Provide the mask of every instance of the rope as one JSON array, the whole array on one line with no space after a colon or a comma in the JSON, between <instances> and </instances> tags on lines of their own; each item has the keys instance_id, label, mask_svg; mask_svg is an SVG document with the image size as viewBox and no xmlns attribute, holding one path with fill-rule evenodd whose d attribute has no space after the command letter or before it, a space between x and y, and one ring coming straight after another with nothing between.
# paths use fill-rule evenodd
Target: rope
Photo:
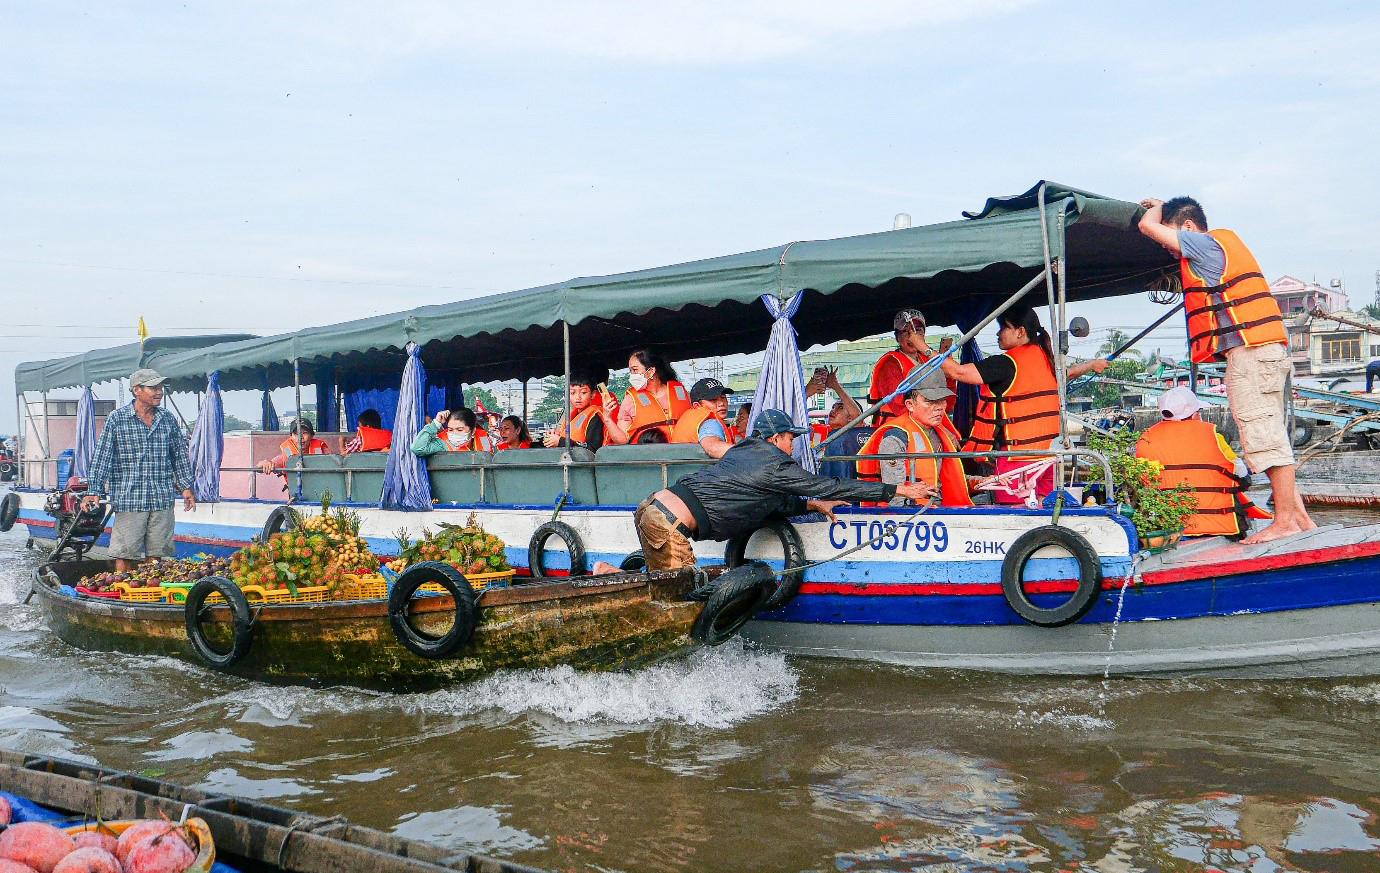
<instances>
[{"instance_id":1,"label":"rope","mask_svg":"<svg viewBox=\"0 0 1380 873\"><path fill-rule=\"evenodd\" d=\"M284 864L285 854L289 839L295 831L311 832L327 826L346 822L344 816L338 815L317 821L296 821L288 827L280 844L276 866L281 869L285 869Z\"/></svg>"}]
</instances>

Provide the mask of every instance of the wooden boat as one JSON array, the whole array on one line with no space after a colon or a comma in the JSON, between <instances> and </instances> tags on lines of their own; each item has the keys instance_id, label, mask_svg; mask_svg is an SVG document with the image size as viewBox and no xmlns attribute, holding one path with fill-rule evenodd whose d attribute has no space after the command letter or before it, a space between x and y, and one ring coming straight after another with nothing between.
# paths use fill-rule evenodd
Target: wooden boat
<instances>
[{"instance_id":1,"label":"wooden boat","mask_svg":"<svg viewBox=\"0 0 1380 873\"><path fill-rule=\"evenodd\" d=\"M335 818L323 818L228 795L213 794L159 780L59 758L27 755L0 749L0 788L63 816L80 820L100 813L105 819L166 818L177 821L185 815L206 821L215 842L217 861L238 870L277 873L338 873L343 870L364 873L446 873L482 871L489 873L541 873L539 869L490 857L461 853L422 841L402 838Z\"/></svg>"},{"instance_id":2,"label":"wooden boat","mask_svg":"<svg viewBox=\"0 0 1380 873\"><path fill-rule=\"evenodd\" d=\"M540 580L507 588L490 588L479 594L473 636L453 657L424 658L407 649L394 633L387 599L254 606L247 653L241 660L222 669L238 676L279 683L316 685L345 684L382 688L418 688L471 679L501 668L571 665L581 669L605 670L648 662L693 645L689 634L704 604L684 599L695 583L695 572L690 570L659 573L632 573ZM76 594L72 589L81 577L112 568L105 561L49 562L38 567L32 588L54 634L80 649L163 655L206 664L189 641L185 605L161 602L139 603ZM443 635L455 619L455 600L447 594L412 599L409 621L434 636ZM214 649L228 651L233 621L229 605L208 606L211 627L205 630Z\"/></svg>"}]
</instances>

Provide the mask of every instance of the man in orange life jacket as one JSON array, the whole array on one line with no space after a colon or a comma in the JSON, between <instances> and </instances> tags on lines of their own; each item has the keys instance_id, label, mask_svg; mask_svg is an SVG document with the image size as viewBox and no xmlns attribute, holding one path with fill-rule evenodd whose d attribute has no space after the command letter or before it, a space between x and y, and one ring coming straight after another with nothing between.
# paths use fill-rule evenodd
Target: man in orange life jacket
<instances>
[{"instance_id":1,"label":"man in orange life jacket","mask_svg":"<svg viewBox=\"0 0 1380 873\"><path fill-rule=\"evenodd\" d=\"M287 458L298 454L300 448L303 454L329 454L330 450L325 442L314 437L314 429L310 422L304 419L299 419L290 426L290 436L279 444L280 453L272 459L263 460L259 464L260 472L267 474L276 469L281 470L286 467ZM301 433L301 443L299 447L298 431L300 427Z\"/></svg>"},{"instance_id":2,"label":"man in orange life jacket","mask_svg":"<svg viewBox=\"0 0 1380 873\"><path fill-rule=\"evenodd\" d=\"M718 379L704 378L694 383L689 394L693 406L679 418L672 431L671 443L698 443L711 458L718 459L737 441L733 428L724 421L728 406L727 395L735 392L725 387Z\"/></svg>"},{"instance_id":3,"label":"man in orange life jacket","mask_svg":"<svg viewBox=\"0 0 1380 873\"><path fill-rule=\"evenodd\" d=\"M563 415L556 427L546 432L543 438L543 445L548 448L572 445L594 451L607 444L626 444L626 433L616 424L619 408L618 400L611 394L602 393L598 387L607 377L607 370L600 370L595 373L577 372L571 376L568 394L570 403L571 425L566 428Z\"/></svg>"},{"instance_id":4,"label":"man in orange life jacket","mask_svg":"<svg viewBox=\"0 0 1380 873\"><path fill-rule=\"evenodd\" d=\"M930 355L924 354L926 321L918 309L905 309L895 313L893 325L898 348L885 353L874 365L869 391L868 404L875 403L894 391L904 377L916 364L929 359ZM898 395L878 410L874 422L879 424L888 418L906 415L904 397ZM946 352L952 343L952 338L945 337L941 343L939 352ZM948 406L952 409L952 399Z\"/></svg>"},{"instance_id":5,"label":"man in orange life jacket","mask_svg":"<svg viewBox=\"0 0 1380 873\"><path fill-rule=\"evenodd\" d=\"M1205 536L1218 535L1234 538L1243 537L1248 528L1247 517L1266 518L1271 517L1253 505L1244 495L1247 485L1245 465L1236 456L1213 424L1201 420L1197 412L1205 406L1188 387L1175 387L1161 395L1157 404L1163 419L1143 432L1136 446L1136 456L1160 463L1164 467L1159 486L1167 490L1184 482L1194 488L1198 502L1197 512L1185 522L1185 536Z\"/></svg>"},{"instance_id":6,"label":"man in orange life jacket","mask_svg":"<svg viewBox=\"0 0 1380 873\"><path fill-rule=\"evenodd\" d=\"M866 441L859 454L865 456L943 452L957 452L961 440L945 412L946 401L955 394L947 385L942 373L937 370L929 374L904 395L906 415L888 420ZM882 460L863 458L857 462L858 478L864 481L879 481L892 485L912 481L940 489L941 504L947 506L973 506L961 460L957 458L925 458ZM909 501L902 495L891 500L891 505L906 505Z\"/></svg>"},{"instance_id":7,"label":"man in orange life jacket","mask_svg":"<svg viewBox=\"0 0 1380 873\"><path fill-rule=\"evenodd\" d=\"M1140 201L1147 210L1138 223L1140 231L1179 258L1192 362L1226 361L1226 396L1239 433L1244 459L1253 472L1265 471L1272 486L1276 514L1272 524L1241 541L1247 545L1266 542L1317 527L1308 515L1296 486L1294 456L1285 426L1283 391L1291 366L1287 349L1287 338L1280 311L1253 255L1232 230L1209 230L1203 209L1193 198L1181 197L1165 202L1153 198Z\"/></svg>"}]
</instances>

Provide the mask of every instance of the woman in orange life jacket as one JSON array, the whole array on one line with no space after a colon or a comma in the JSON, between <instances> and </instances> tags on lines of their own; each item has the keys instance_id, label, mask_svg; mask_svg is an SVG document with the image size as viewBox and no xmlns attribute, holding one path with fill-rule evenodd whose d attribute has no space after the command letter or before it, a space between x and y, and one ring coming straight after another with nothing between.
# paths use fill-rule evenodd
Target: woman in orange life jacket
<instances>
[{"instance_id":1,"label":"woman in orange life jacket","mask_svg":"<svg viewBox=\"0 0 1380 873\"><path fill-rule=\"evenodd\" d=\"M960 438L946 414L946 403L953 394L942 373L936 371L929 374L904 395L906 414L889 420L877 429L858 452L861 456L957 452ZM864 457L857 462L858 480L895 484L911 481L939 488L942 506L972 506L967 478L960 459L939 457L883 460ZM890 501L893 506L908 505L907 498L898 496Z\"/></svg>"},{"instance_id":2,"label":"woman in orange life jacket","mask_svg":"<svg viewBox=\"0 0 1380 873\"><path fill-rule=\"evenodd\" d=\"M672 431L671 443L698 443L711 458L718 459L731 448L736 441L733 427L727 424L723 417L728 407L727 395L735 392L723 385L718 379L707 378L697 381L692 387L689 395L694 405L678 419Z\"/></svg>"},{"instance_id":3,"label":"woman in orange life jacket","mask_svg":"<svg viewBox=\"0 0 1380 873\"><path fill-rule=\"evenodd\" d=\"M958 382L979 386L979 398L971 431L962 451L1047 450L1060 432L1058 383L1054 373L1052 348L1048 332L1042 327L1037 313L1027 305L1017 304L998 317L998 344L1004 353L963 365L945 357L940 366L945 376ZM1088 372L1102 373L1109 363L1102 358L1068 366L1067 375L1071 379ZM995 459L995 470L999 474L1047 456L1003 457ZM1041 498L1053 490L1053 469L1036 480L1036 495ZM994 495L997 503L1019 503L1022 499L998 490ZM926 346L921 353L930 353Z\"/></svg>"},{"instance_id":4,"label":"woman in orange life jacket","mask_svg":"<svg viewBox=\"0 0 1380 873\"><path fill-rule=\"evenodd\" d=\"M669 361L659 353L650 349L637 349L628 358L630 388L623 400L617 422L630 443L643 442L642 438L648 431L657 431L666 438L660 442L669 442L674 423L690 408L691 401L684 385L679 381Z\"/></svg>"},{"instance_id":5,"label":"woman in orange life jacket","mask_svg":"<svg viewBox=\"0 0 1380 873\"><path fill-rule=\"evenodd\" d=\"M305 419L298 419L292 423L289 431L290 436L279 444L280 454L271 459L261 461L258 466L261 472L267 474L276 469L281 470L286 467L287 458L298 454L299 449L306 454L329 454L330 450L326 442L315 438L313 425ZM299 428L301 432L301 442L300 447L298 436Z\"/></svg>"},{"instance_id":6,"label":"woman in orange life jacket","mask_svg":"<svg viewBox=\"0 0 1380 873\"><path fill-rule=\"evenodd\" d=\"M477 417L471 409L462 407L454 411L442 410L419 431L411 447L415 455L426 456L448 451L493 451L493 445L486 432L477 429Z\"/></svg>"},{"instance_id":7,"label":"woman in orange life jacket","mask_svg":"<svg viewBox=\"0 0 1380 873\"><path fill-rule=\"evenodd\" d=\"M607 378L607 370L578 371L571 375L569 390L571 423L568 429L563 415L556 427L546 432L541 443L548 448L572 445L594 451L607 444L623 445L628 442L626 432L616 423L619 409L618 400L610 393L603 393L598 388Z\"/></svg>"},{"instance_id":8,"label":"woman in orange life jacket","mask_svg":"<svg viewBox=\"0 0 1380 873\"><path fill-rule=\"evenodd\" d=\"M499 451L511 449L522 449L531 448L532 443L531 436L525 423L522 419L515 415L509 415L502 418L498 426L499 439L494 443L494 450Z\"/></svg>"},{"instance_id":9,"label":"woman in orange life jacket","mask_svg":"<svg viewBox=\"0 0 1380 873\"><path fill-rule=\"evenodd\" d=\"M917 309L905 309L894 314L893 325L898 348L885 353L875 364L872 373L868 400L869 404L876 403L894 391L908 372L918 363L929 359L930 354L921 352L921 348L927 348L925 337L927 326L923 315ZM880 408L874 417L874 424L879 424L888 418L906 415L904 396L897 396ZM946 351L953 340L946 338L941 342L940 351ZM948 411L952 411L953 399L948 400ZM949 386L951 390L955 387L951 379Z\"/></svg>"},{"instance_id":10,"label":"woman in orange life jacket","mask_svg":"<svg viewBox=\"0 0 1380 873\"><path fill-rule=\"evenodd\" d=\"M1234 453L1212 423L1201 420L1198 414L1204 405L1188 387L1174 387L1160 396L1158 407L1163 420L1146 429L1139 438L1135 451L1136 457L1159 462L1163 467L1159 485L1160 489L1171 489L1180 484L1188 484L1194 490L1198 503L1197 511L1185 523L1184 536L1219 535L1234 539L1244 538L1248 530L1248 518L1271 518L1270 514L1256 507L1245 495L1248 483L1246 466Z\"/></svg>"}]
</instances>

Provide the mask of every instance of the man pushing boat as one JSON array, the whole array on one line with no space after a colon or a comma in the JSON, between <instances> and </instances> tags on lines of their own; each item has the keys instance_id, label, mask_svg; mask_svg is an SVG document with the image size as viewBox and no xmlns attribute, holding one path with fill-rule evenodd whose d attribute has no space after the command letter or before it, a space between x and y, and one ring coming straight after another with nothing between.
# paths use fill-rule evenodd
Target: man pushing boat
<instances>
[{"instance_id":1,"label":"man pushing boat","mask_svg":"<svg viewBox=\"0 0 1380 873\"><path fill-rule=\"evenodd\" d=\"M808 433L779 409L763 409L753 426L751 437L729 448L716 465L704 468L651 495L638 506L634 519L648 570L678 569L695 564L691 540L725 540L755 529L772 516L787 517L815 510L834 520L832 509L851 501L888 502L897 495L919 502L929 499L935 488L923 483L891 484L853 481L815 475L802 468L791 456L794 436Z\"/></svg>"},{"instance_id":2,"label":"man pushing boat","mask_svg":"<svg viewBox=\"0 0 1380 873\"><path fill-rule=\"evenodd\" d=\"M1284 419L1283 389L1291 367L1287 347L1287 337L1280 311L1253 255L1234 232L1224 229L1210 230L1200 203L1189 197L1178 197L1166 202L1154 198L1140 201L1147 210L1138 223L1140 231L1179 258L1191 362L1226 361L1225 386L1229 407L1238 429L1244 459L1252 472L1264 471L1271 482L1276 517L1270 525L1241 541L1247 545L1266 542L1315 528L1296 487L1294 458Z\"/></svg>"}]
</instances>

